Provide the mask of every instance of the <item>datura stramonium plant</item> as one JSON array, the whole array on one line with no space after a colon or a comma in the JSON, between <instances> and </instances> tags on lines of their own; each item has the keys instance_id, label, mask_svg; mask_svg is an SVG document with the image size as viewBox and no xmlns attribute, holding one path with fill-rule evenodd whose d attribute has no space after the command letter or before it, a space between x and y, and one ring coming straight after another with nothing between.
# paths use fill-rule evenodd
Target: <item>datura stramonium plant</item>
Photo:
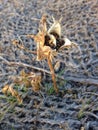
<instances>
[{"instance_id":1,"label":"datura stramonium plant","mask_svg":"<svg viewBox=\"0 0 98 130\"><path fill-rule=\"evenodd\" d=\"M61 34L61 19L59 20L55 20L52 16L53 20L53 23L49 29L47 28L47 24L46 17L47 16L43 15L40 21L39 28L39 32L35 35L29 35L27 36L34 39L34 40L37 44L37 60L40 60L38 61L45 59L47 59L48 63L51 73L54 86L54 88L57 94L58 92L58 88L56 82L56 78L52 64L52 60L55 55L56 55L59 50L66 47L70 47L75 46L77 47L77 44L72 42L68 39L63 37Z\"/></svg>"}]
</instances>

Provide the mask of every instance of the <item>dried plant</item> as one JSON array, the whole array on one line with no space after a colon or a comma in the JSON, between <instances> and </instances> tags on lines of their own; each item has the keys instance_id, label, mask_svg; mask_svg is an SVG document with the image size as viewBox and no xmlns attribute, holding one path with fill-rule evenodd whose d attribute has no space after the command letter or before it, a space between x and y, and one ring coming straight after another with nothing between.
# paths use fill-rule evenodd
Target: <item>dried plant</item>
<instances>
[{"instance_id":1,"label":"dried plant","mask_svg":"<svg viewBox=\"0 0 98 130\"><path fill-rule=\"evenodd\" d=\"M24 87L31 87L32 85L32 90L36 92L38 92L40 90L42 78L41 75L41 73L36 73L32 72L30 73L26 73L23 69L21 72L20 70L20 75L19 76L13 77L13 83L9 85L5 85L2 90L3 93L7 96L9 94L10 94L17 99L19 103L22 103L22 99L18 92L13 88L14 86L19 85L19 87L23 86Z\"/></svg>"},{"instance_id":2,"label":"dried plant","mask_svg":"<svg viewBox=\"0 0 98 130\"><path fill-rule=\"evenodd\" d=\"M29 50L26 48L25 47L21 41L17 40L13 40L12 43L19 48L31 53L37 54L37 60L40 61L46 59L47 59L48 63L51 73L54 86L54 89L57 94L58 92L58 88L56 82L56 78L54 70L52 63L52 61L54 57L55 56L56 56L58 51L66 47L67 48L74 46L77 47L77 44L72 42L68 39L63 37L61 34L61 20L62 18L58 20L55 20L53 16L52 19L53 19L53 23L50 27L49 30L47 26L46 16L44 15L43 15L40 21L39 27L39 31L36 35L32 35L32 34L27 35L27 37L32 38L33 38L37 44L37 52L36 52ZM20 79L20 83L22 82L23 84L23 81L26 86L29 86L30 83L33 87L33 90L36 91L40 90L39 89L40 83L38 83L42 81L41 80L39 77L39 82L36 82L38 81L34 79L37 79L36 75L33 74L31 77L29 76L32 81L33 82L30 82L27 75L24 75L26 74L22 72L21 78ZM56 71L57 67L60 68L57 66L55 66L56 70L55 68Z\"/></svg>"},{"instance_id":3,"label":"dried plant","mask_svg":"<svg viewBox=\"0 0 98 130\"><path fill-rule=\"evenodd\" d=\"M40 60L38 61L45 59L47 59L49 67L51 72L52 78L54 84L54 88L56 92L57 93L58 93L58 89L57 87L55 75L53 66L52 65L52 61L53 57L57 54L57 51L61 49L61 48L75 46L77 47L77 44L73 43L68 39L67 38L63 38L61 35L61 19L59 20L55 20L53 17L53 22L52 26L48 29L47 30L46 17L45 15L43 16L42 17L40 21L39 28L39 32L35 35L28 35L28 37L33 38L37 44L37 60Z\"/></svg>"}]
</instances>

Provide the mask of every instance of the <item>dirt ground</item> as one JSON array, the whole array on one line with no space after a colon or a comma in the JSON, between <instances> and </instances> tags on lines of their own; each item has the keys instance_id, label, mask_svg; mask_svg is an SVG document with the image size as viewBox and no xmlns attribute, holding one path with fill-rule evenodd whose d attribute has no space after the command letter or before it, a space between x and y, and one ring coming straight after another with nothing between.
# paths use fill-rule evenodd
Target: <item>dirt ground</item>
<instances>
[{"instance_id":1,"label":"dirt ground","mask_svg":"<svg viewBox=\"0 0 98 130\"><path fill-rule=\"evenodd\" d=\"M0 130L98 130L98 0L35 0L0 0ZM25 47L32 51L36 51L36 45L34 41L26 37L27 34L36 34L38 30L38 27L40 19L43 14L46 14L50 22L53 15L57 19L62 18L62 34L68 38L72 41L77 43L79 47L78 49L74 48L64 50L58 53L58 56L54 60L53 65L58 61L60 62L60 69L55 73L58 75L63 77L63 79L57 79L57 83L60 91L57 95L54 91L53 93L51 76L43 71L45 70L49 71L49 69L46 60L40 62L36 60L36 55L25 51L18 48L12 45L12 40L16 39L21 40ZM20 72L23 68L27 72L36 71L34 72L39 72L37 68L41 68L43 77L42 85L42 89L37 93L31 90L33 88L23 89L21 85L18 90L22 95L23 100L23 104L19 104L16 100L10 97L6 97L2 92L2 87L7 84L11 84L13 81L13 77L18 76Z\"/></svg>"}]
</instances>

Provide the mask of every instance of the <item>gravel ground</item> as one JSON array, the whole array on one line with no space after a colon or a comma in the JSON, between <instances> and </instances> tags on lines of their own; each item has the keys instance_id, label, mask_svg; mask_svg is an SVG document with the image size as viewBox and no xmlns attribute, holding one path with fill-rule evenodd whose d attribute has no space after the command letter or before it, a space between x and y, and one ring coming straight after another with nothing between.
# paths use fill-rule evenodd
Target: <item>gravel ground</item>
<instances>
[{"instance_id":1,"label":"gravel ground","mask_svg":"<svg viewBox=\"0 0 98 130\"><path fill-rule=\"evenodd\" d=\"M44 1L36 0L0 0L0 130L98 130L98 0L48 0L42 0ZM9 98L11 97L6 98L1 90L4 85L12 83L12 78L17 75L19 75L19 72L23 69L27 72L33 71L37 72L39 71L29 66L32 66L40 68L50 71L45 60L40 62L36 61L36 55L25 51L18 48L12 45L11 41L15 39L21 40L25 46L27 48L33 51L36 50L36 45L33 40L26 37L27 34L37 34L39 21L43 14L47 14L48 19L51 19L52 14L56 19L62 18L62 34L69 38L72 41L77 43L79 47L78 49L74 48L62 51L58 55L54 60L54 65L58 60L60 63L60 69L56 73L64 78L67 82L63 82L63 80L58 79L58 85L60 92L59 94L51 93L52 89L50 88L52 85L51 77L43 72L42 90L37 93L33 91L29 87L24 93L20 87L19 91L22 93L23 103L21 105ZM28 64L29 67L21 65L10 64L10 62Z\"/></svg>"}]
</instances>

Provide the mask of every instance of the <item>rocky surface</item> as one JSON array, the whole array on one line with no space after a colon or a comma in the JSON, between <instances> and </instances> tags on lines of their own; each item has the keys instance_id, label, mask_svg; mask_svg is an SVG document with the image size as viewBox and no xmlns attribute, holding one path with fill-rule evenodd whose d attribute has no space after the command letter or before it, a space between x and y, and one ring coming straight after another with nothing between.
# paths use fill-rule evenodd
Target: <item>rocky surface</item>
<instances>
[{"instance_id":1,"label":"rocky surface","mask_svg":"<svg viewBox=\"0 0 98 130\"><path fill-rule=\"evenodd\" d=\"M36 0L21 0L23 1L15 0L0 0L0 130L55 130L98 130L98 82L97 84L98 77L98 1L96 0L49 0L42 0L44 1ZM61 65L60 70L56 73L66 79L66 82L59 80L58 85L61 92L57 95L51 92L51 89L48 88L52 86L51 77L44 73L42 86L44 86L40 92L36 93L29 88L22 96L23 100L23 104L19 105L17 102L13 102L9 99L4 96L1 90L4 85L12 82L12 77L17 76L23 68L27 72L34 71L34 69L24 66L14 65L7 64L10 62L20 62L48 70L48 67L46 61L40 62L36 61L36 55L25 51L18 48L12 45L12 40L16 39L21 40L25 47L31 50L36 50L36 45L33 40L27 38L26 35L29 34L37 34L39 21L43 14L47 14L47 17L51 20L52 15L57 19L62 18L62 33L72 41L77 43L79 47L78 49L74 48L60 52L57 57L54 61L60 61Z\"/></svg>"}]
</instances>

